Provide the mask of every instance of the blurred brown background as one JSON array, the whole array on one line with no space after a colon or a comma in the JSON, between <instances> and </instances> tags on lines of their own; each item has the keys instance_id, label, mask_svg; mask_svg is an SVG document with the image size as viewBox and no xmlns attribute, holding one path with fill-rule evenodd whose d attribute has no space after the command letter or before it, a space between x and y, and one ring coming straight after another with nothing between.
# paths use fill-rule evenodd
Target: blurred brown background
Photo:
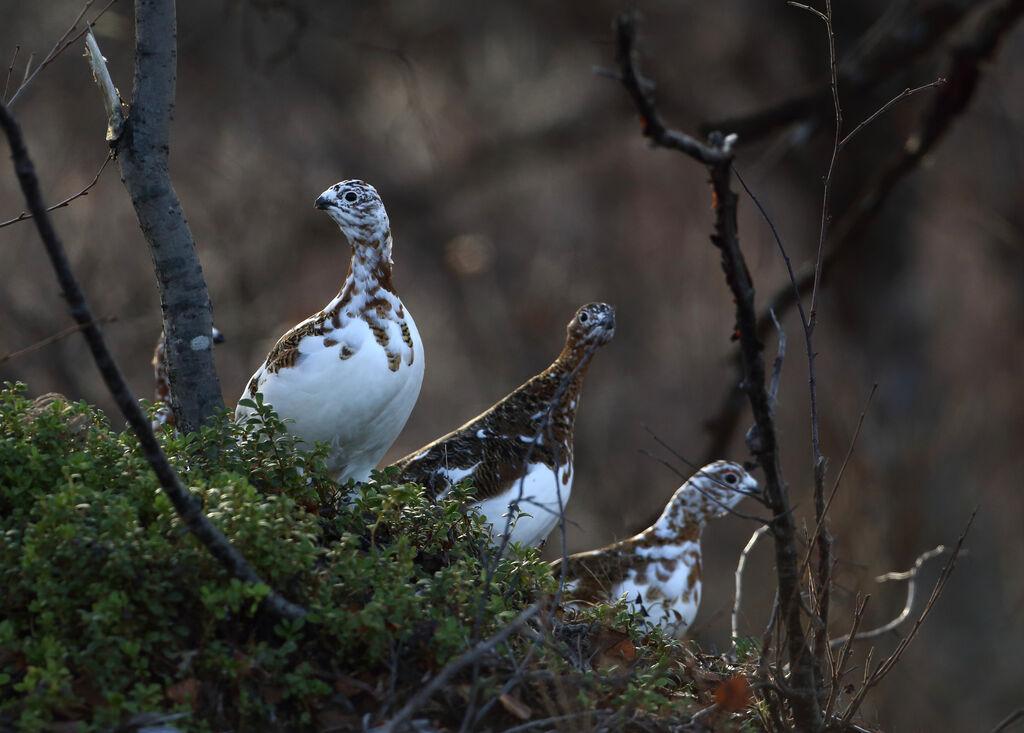
<instances>
[{"instance_id":1,"label":"blurred brown background","mask_svg":"<svg viewBox=\"0 0 1024 733\"><path fill-rule=\"evenodd\" d=\"M345 274L349 251L336 227L312 202L330 183L355 176L374 183L388 206L395 235L395 283L416 318L427 349L427 372L420 400L391 457L399 457L476 414L552 361L563 342L564 326L580 303L602 299L618 307L618 330L589 373L577 427L577 475L571 504L570 551L595 547L638 530L659 510L680 480L645 450L687 469L653 441L645 426L692 461L710 444L706 424L733 383L732 303L710 240L712 209L704 168L674 152L648 150L623 89L591 69L613 64L611 20L624 6L616 1L339 3L224 0L180 5L178 101L172 137L172 175L200 250L217 323L229 340L216 351L226 402L231 406L277 336L334 296ZM834 479L872 384L880 385L831 517L840 561L832 634L845 633L854 590L872 593L865 626L885 622L904 604L903 584L875 585L874 575L909 568L920 552L955 539L975 505L979 517L947 591L901 664L870 699L864 714L890 731L987 730L1024 701L1019 659L1024 651L1024 450L1024 337L1024 28L1009 31L972 104L926 163L900 184L850 256L831 274L820 305L817 339L822 439ZM692 133L702 121L752 112L822 84L828 76L823 24L783 2L641 2L643 68L659 82L659 105L668 122ZM104 329L137 395L152 396L150 357L160 326L159 304L145 243L113 165L89 194L53 216L96 314L119 319ZM14 104L50 202L86 186L106 155L104 112L78 44L46 69ZM796 265L813 258L832 128L790 128L740 150L736 165L767 209ZM32 225L0 228L0 357L50 336L71 323ZM783 467L803 522L811 513L807 368L800 324L791 311L783 321L789 340L779 411ZM34 394L55 390L96 403L121 424L81 340L77 335L0 365L0 380L25 380ZM706 596L692 635L705 649L727 647L733 564L753 525L733 517L713 524L706 538ZM842 153L835 183L835 214L842 215L856 189L900 147L929 101L927 91L893 108ZM0 2L3 66L21 44L15 85L31 52L38 63L77 15L80 1ZM761 301L787 282L777 247L751 200L742 196L740 233ZM949 54L941 46L874 92L844 106L848 129L902 89L932 81L946 69ZM131 93L131 9L121 0L99 21L98 37L125 98ZM767 541L755 551L747 581L744 632L760 637L770 609L771 555ZM835 3L837 44L843 55L890 3ZM0 220L15 217L24 207L11 169L0 168ZM747 458L739 435L722 458ZM924 575L929 589L942 561L932 561ZM885 637L875 656L892 648L896 637Z\"/></svg>"}]
</instances>

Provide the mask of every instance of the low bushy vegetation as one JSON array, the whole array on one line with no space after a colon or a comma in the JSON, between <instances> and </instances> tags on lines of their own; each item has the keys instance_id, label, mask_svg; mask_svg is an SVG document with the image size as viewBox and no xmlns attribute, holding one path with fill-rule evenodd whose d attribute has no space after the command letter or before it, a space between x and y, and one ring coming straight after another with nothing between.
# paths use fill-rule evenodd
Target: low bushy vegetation
<instances>
[{"instance_id":1,"label":"low bushy vegetation","mask_svg":"<svg viewBox=\"0 0 1024 733\"><path fill-rule=\"evenodd\" d=\"M472 488L460 488L438 504L425 499L419 486L392 484L385 473L357 489L341 490L328 479L320 453L299 451L272 412L260 404L257 419L243 429L224 416L216 425L183 437L166 428L161 438L166 451L204 511L274 589L311 611L302 621L271 623L259 607L269 588L242 584L227 573L180 523L129 431L119 433L89 404L29 399L23 386L6 385L0 402L0 728L98 730L165 719L183 730L296 729L361 729L364 720L386 718L447 663L505 625L531 603L553 598L557 583L535 550L513 547L504 558L493 557L479 515L464 508ZM535 716L616 715L625 723L647 716L680 716L708 694L709 684L694 683L695 656L657 634L644 633L620 606L563 613L549 605L528 626L465 670L418 715L458 723L469 705L501 727Z\"/></svg>"}]
</instances>

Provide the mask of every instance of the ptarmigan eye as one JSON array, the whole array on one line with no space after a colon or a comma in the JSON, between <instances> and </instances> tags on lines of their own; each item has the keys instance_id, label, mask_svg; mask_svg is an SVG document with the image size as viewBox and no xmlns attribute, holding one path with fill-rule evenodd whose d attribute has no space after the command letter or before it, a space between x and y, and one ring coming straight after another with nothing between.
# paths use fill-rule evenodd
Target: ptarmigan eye
<instances>
[{"instance_id":1,"label":"ptarmigan eye","mask_svg":"<svg viewBox=\"0 0 1024 733\"><path fill-rule=\"evenodd\" d=\"M350 191L351 192L346 193L344 197L345 201L350 203L354 203L358 198L355 193Z\"/></svg>"},{"instance_id":2,"label":"ptarmigan eye","mask_svg":"<svg viewBox=\"0 0 1024 733\"><path fill-rule=\"evenodd\" d=\"M724 482L730 485L734 485L738 482L739 478L735 473L730 472L724 475Z\"/></svg>"},{"instance_id":3,"label":"ptarmigan eye","mask_svg":"<svg viewBox=\"0 0 1024 733\"><path fill-rule=\"evenodd\" d=\"M588 313L584 312L582 313L581 313L579 317L579 321L582 323L586 323L589 319Z\"/></svg>"}]
</instances>

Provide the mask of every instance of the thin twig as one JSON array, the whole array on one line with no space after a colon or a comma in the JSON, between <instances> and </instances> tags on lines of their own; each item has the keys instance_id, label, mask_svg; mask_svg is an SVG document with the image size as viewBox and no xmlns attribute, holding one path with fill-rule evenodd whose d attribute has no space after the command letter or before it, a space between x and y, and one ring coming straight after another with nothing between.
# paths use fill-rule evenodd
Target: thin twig
<instances>
[{"instance_id":1,"label":"thin twig","mask_svg":"<svg viewBox=\"0 0 1024 733\"><path fill-rule=\"evenodd\" d=\"M739 617L742 598L742 577L748 557L756 543L769 529L769 524L755 530L741 552L735 571L735 595L731 618L732 648L733 654L735 654L739 637Z\"/></svg>"},{"instance_id":2,"label":"thin twig","mask_svg":"<svg viewBox=\"0 0 1024 733\"><path fill-rule=\"evenodd\" d=\"M1013 712L1001 721L990 733L1000 733L1005 730L1011 725L1018 720L1024 718L1024 707L1022 707Z\"/></svg>"},{"instance_id":3,"label":"thin twig","mask_svg":"<svg viewBox=\"0 0 1024 733\"><path fill-rule=\"evenodd\" d=\"M298 619L307 615L305 609L286 600L271 589L209 519L202 512L182 483L168 460L154 434L150 422L132 393L94 318L45 207L36 173L19 126L4 103L0 102L0 121L9 142L15 169L30 212L51 261L72 315L79 324L103 379L139 441L142 451L184 524L232 576L248 583L268 587L268 593L263 600L262 607L277 619Z\"/></svg>"},{"instance_id":4,"label":"thin twig","mask_svg":"<svg viewBox=\"0 0 1024 733\"><path fill-rule=\"evenodd\" d=\"M765 386L765 368L762 342L758 338L753 284L738 241L737 197L731 186L732 152L736 137L712 133L707 146L664 127L656 113L652 100L653 83L643 78L634 66L636 14L622 13L615 24L618 77L633 100L641 121L643 135L655 145L680 150L708 166L715 199L715 227L712 242L720 251L723 271L736 305L736 334L740 341L743 372L742 384L751 405L758 431L758 460L765 474L765 497L771 508L777 574L779 583L780 617L787 636L787 650L791 663L789 706L797 729L818 730L822 724L819 694L819 682L816 678L801 616L795 522L788 498L788 489L782 478L776 433L772 409Z\"/></svg>"},{"instance_id":5,"label":"thin twig","mask_svg":"<svg viewBox=\"0 0 1024 733\"><path fill-rule=\"evenodd\" d=\"M8 93L11 77L12 79L13 71L21 48L20 44L15 46L11 61L8 68L3 89L2 95L0 95L0 99L6 99Z\"/></svg>"},{"instance_id":6,"label":"thin twig","mask_svg":"<svg viewBox=\"0 0 1024 733\"><path fill-rule=\"evenodd\" d=\"M51 212L57 209L65 207L78 198L88 195L89 191L98 183L100 177L107 165L113 158L112 151L104 160L97 172L92 181L81 190L58 203L51 206L46 209L47 212ZM32 215L25 210L17 217L0 223L1 228L32 218Z\"/></svg>"},{"instance_id":7,"label":"thin twig","mask_svg":"<svg viewBox=\"0 0 1024 733\"><path fill-rule=\"evenodd\" d=\"M88 0L72 24L58 41L40 64L29 74L26 67L26 76L13 95L6 103L8 107L12 107L22 93L34 80L38 74L48 66L69 47L82 37L107 11L117 0L109 0L108 4L90 21L86 23L85 29L79 30L78 25L96 0ZM28 64L31 65L31 56Z\"/></svg>"},{"instance_id":8,"label":"thin twig","mask_svg":"<svg viewBox=\"0 0 1024 733\"><path fill-rule=\"evenodd\" d=\"M19 350L0 356L0 364L25 356L39 350L68 336L78 332L89 326L115 322L119 319L115 316L101 317L95 321L90 321L84 324L80 323L66 328L29 346Z\"/></svg>"},{"instance_id":9,"label":"thin twig","mask_svg":"<svg viewBox=\"0 0 1024 733\"><path fill-rule=\"evenodd\" d=\"M506 729L504 733L522 733L540 727L549 726L556 730L560 729L557 724L574 720L581 718L611 714L614 710L601 708L603 709L588 710L531 721Z\"/></svg>"},{"instance_id":10,"label":"thin twig","mask_svg":"<svg viewBox=\"0 0 1024 733\"><path fill-rule=\"evenodd\" d=\"M931 611L942 592L952 573L966 537L972 526L978 510L974 509L964 529L958 539L949 559L942 569L927 603L907 635L900 642L894 651L868 675L865 667L866 676L864 682L853 698L843 714L840 727L848 723L864 701L868 692L884 678L898 662L911 642L917 635L921 626Z\"/></svg>"},{"instance_id":11,"label":"thin twig","mask_svg":"<svg viewBox=\"0 0 1024 733\"><path fill-rule=\"evenodd\" d=\"M436 692L447 684L455 674L465 667L475 663L514 633L539 611L543 604L541 600L525 609L514 619L488 639L479 642L466 652L450 662L427 684L423 687L398 711L394 717L383 725L374 729L374 733L393 733L401 728Z\"/></svg>"},{"instance_id":12,"label":"thin twig","mask_svg":"<svg viewBox=\"0 0 1024 733\"><path fill-rule=\"evenodd\" d=\"M918 575L925 562L946 552L946 546L940 545L922 554L915 560L914 567L907 571L901 572L892 572L876 577L875 581L880 583L890 581L907 580L907 595L904 607L898 615L886 624L870 630L858 633L855 632L830 640L829 644L833 649L852 640L860 641L878 637L895 630L908 619L912 611L916 596Z\"/></svg>"},{"instance_id":13,"label":"thin twig","mask_svg":"<svg viewBox=\"0 0 1024 733\"><path fill-rule=\"evenodd\" d=\"M852 641L856 636L864 614L870 595L858 600L850 632L845 638L838 659L832 666L831 682L829 696L826 702L824 713L825 720L829 720L840 689L840 684L844 669L852 649Z\"/></svg>"},{"instance_id":14,"label":"thin twig","mask_svg":"<svg viewBox=\"0 0 1024 733\"><path fill-rule=\"evenodd\" d=\"M860 123L838 143L841 151L853 137L865 127L900 101L919 92L941 86L947 83L945 79L940 77L936 80L927 84L914 88L908 88L891 99L885 104Z\"/></svg>"},{"instance_id":15,"label":"thin twig","mask_svg":"<svg viewBox=\"0 0 1024 733\"><path fill-rule=\"evenodd\" d=\"M901 142L898 152L886 166L862 185L854 203L846 208L843 216L833 228L834 234L822 271L831 272L843 258L853 254L863 242L866 229L889 200L899 183L916 170L924 158L932 152L962 113L968 108L977 90L984 62L993 56L1001 40L1012 30L1024 11L1024 3L991 3L979 11L981 15L971 27L970 33L959 40L952 50L948 67L942 76L951 82L940 88L926 111L922 114L917 128ZM763 338L771 328L770 313L772 309L780 316L795 304L800 305L799 295L809 293L815 281L815 266L800 269L796 276L797 288L793 289L791 281L779 287L767 300L767 305L758 316L758 334ZM715 429L705 456L712 460L730 440L739 421L743 404L740 391L731 386L715 416L706 421ZM912 23L922 27L936 39L953 23L957 22L964 9L952 9L957 11L936 26L936 18L925 20L918 18ZM848 87L857 85L856 80L847 73L842 80ZM907 33L891 34L905 45ZM741 370L740 353L736 352L736 369ZM904 54L904 48L892 45L892 50Z\"/></svg>"},{"instance_id":16,"label":"thin twig","mask_svg":"<svg viewBox=\"0 0 1024 733\"><path fill-rule=\"evenodd\" d=\"M849 461L852 456L866 417L867 412L872 402L878 387L877 383L872 386L865 404L861 412L848 448L825 505L822 517L818 519L812 536L817 536L821 529L821 524L827 515L836 496L844 473ZM808 548L801 566L801 576L809 565L814 546L812 543Z\"/></svg>"}]
</instances>

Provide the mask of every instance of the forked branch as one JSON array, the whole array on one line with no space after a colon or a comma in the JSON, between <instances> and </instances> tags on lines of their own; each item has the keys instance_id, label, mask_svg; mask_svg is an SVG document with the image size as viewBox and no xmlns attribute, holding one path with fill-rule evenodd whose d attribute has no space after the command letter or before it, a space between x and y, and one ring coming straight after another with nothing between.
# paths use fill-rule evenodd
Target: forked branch
<instances>
[{"instance_id":1,"label":"forked branch","mask_svg":"<svg viewBox=\"0 0 1024 733\"><path fill-rule=\"evenodd\" d=\"M788 490L781 474L772 405L767 389L763 346L758 335L753 284L739 245L736 215L737 197L731 188L733 136L711 135L708 144L667 128L658 117L652 101L653 84L639 73L635 64L636 16L630 12L619 16L615 24L617 71L615 75L627 90L639 115L643 134L656 146L680 150L708 167L715 198L716 221L712 242L719 249L725 278L736 304L736 325L734 335L739 340L743 375L742 385L751 406L757 429L756 456L765 474L765 497L773 515L770 525L775 542L775 555L779 584L780 621L785 631L791 673L788 682L790 707L797 727L802 730L819 730L822 724L819 689L805 635L801 611L795 522L788 499Z\"/></svg>"}]
</instances>

